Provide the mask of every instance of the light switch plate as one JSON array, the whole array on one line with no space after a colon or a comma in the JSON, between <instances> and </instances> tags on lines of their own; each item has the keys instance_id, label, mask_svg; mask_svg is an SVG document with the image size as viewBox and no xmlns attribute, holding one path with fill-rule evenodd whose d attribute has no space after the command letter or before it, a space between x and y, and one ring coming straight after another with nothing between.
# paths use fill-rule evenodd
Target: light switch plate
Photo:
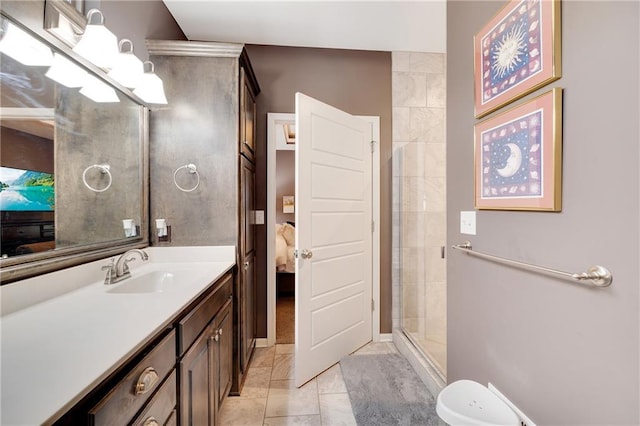
<instances>
[{"instance_id":1,"label":"light switch plate","mask_svg":"<svg viewBox=\"0 0 640 426\"><path fill-rule=\"evenodd\" d=\"M254 210L255 216L255 224L260 225L264 224L264 211L262 210L256 210L255 212Z\"/></svg>"},{"instance_id":2,"label":"light switch plate","mask_svg":"<svg viewBox=\"0 0 640 426\"><path fill-rule=\"evenodd\" d=\"M476 235L476 211L460 211L460 233L470 235Z\"/></svg>"}]
</instances>

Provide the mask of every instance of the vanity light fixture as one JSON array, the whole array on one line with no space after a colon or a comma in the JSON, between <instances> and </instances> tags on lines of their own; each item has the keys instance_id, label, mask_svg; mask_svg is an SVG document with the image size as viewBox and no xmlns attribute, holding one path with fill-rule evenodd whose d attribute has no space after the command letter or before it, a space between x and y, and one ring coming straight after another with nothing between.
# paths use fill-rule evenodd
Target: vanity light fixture
<instances>
[{"instance_id":1,"label":"vanity light fixture","mask_svg":"<svg viewBox=\"0 0 640 426\"><path fill-rule=\"evenodd\" d=\"M144 72L144 67L142 61L135 56L133 52L133 43L128 39L123 39L118 43L119 49L119 53L116 58L114 65L108 75L116 81L128 88L133 88L137 87ZM123 50L123 46L128 43L130 47L128 51Z\"/></svg>"},{"instance_id":2,"label":"vanity light fixture","mask_svg":"<svg viewBox=\"0 0 640 426\"><path fill-rule=\"evenodd\" d=\"M53 55L50 49L41 42L7 20L3 19L2 24L3 33L0 42L0 51L16 60L24 65L31 66L50 66L53 61Z\"/></svg>"},{"instance_id":3,"label":"vanity light fixture","mask_svg":"<svg viewBox=\"0 0 640 426\"><path fill-rule=\"evenodd\" d=\"M88 77L88 73L77 65L62 55L56 52L54 55L53 64L46 73L45 76L69 88L75 88L84 86Z\"/></svg>"},{"instance_id":4,"label":"vanity light fixture","mask_svg":"<svg viewBox=\"0 0 640 426\"><path fill-rule=\"evenodd\" d=\"M99 79L91 75L87 75L86 83L85 84L80 91L80 93L94 101L100 103L115 103L120 101L115 90L111 87Z\"/></svg>"},{"instance_id":5,"label":"vanity light fixture","mask_svg":"<svg viewBox=\"0 0 640 426\"><path fill-rule=\"evenodd\" d=\"M145 71L142 76L139 84L133 92L134 94L144 101L151 104L167 104L168 102L164 90L162 80L154 73L154 64L150 61L144 61L143 66L150 63L150 72Z\"/></svg>"},{"instance_id":6,"label":"vanity light fixture","mask_svg":"<svg viewBox=\"0 0 640 426\"><path fill-rule=\"evenodd\" d=\"M97 9L91 9L87 14L87 24L80 40L72 50L97 66L104 69L110 69L114 64L119 52L117 38L113 33L104 26L104 15ZM91 20L94 14L100 14L100 24L92 24Z\"/></svg>"}]
</instances>

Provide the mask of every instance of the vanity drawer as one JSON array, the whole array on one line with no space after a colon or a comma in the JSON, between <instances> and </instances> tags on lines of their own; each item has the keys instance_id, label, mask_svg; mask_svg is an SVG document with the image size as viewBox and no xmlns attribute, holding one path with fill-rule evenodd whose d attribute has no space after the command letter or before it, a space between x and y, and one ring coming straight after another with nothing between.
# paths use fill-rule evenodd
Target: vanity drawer
<instances>
[{"instance_id":1,"label":"vanity drawer","mask_svg":"<svg viewBox=\"0 0 640 426\"><path fill-rule=\"evenodd\" d=\"M173 330L138 363L134 366L126 377L116 384L110 392L89 412L90 424L95 426L106 425L121 425L128 424L131 419L146 402L167 375L174 369L176 360L175 351L175 331Z\"/></svg>"},{"instance_id":2,"label":"vanity drawer","mask_svg":"<svg viewBox=\"0 0 640 426\"><path fill-rule=\"evenodd\" d=\"M157 426L166 424L173 414L175 418L175 409L177 401L177 394L176 371L175 368L161 387L154 395L147 405L143 412L132 422L132 426Z\"/></svg>"},{"instance_id":3,"label":"vanity drawer","mask_svg":"<svg viewBox=\"0 0 640 426\"><path fill-rule=\"evenodd\" d=\"M230 273L217 281L214 285L214 290L209 294L202 301L177 323L176 327L177 331L178 351L178 356L181 356L188 349L219 310L232 296L233 285L233 275Z\"/></svg>"}]
</instances>

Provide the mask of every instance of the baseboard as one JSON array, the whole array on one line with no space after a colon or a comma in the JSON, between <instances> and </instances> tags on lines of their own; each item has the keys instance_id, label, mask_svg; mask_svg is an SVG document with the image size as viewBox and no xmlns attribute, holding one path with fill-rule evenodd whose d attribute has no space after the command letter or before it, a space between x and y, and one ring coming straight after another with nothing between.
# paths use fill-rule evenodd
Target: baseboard
<instances>
[{"instance_id":1,"label":"baseboard","mask_svg":"<svg viewBox=\"0 0 640 426\"><path fill-rule=\"evenodd\" d=\"M393 342L393 334L391 333L380 333L378 342Z\"/></svg>"},{"instance_id":2,"label":"baseboard","mask_svg":"<svg viewBox=\"0 0 640 426\"><path fill-rule=\"evenodd\" d=\"M256 338L256 347L261 347L259 348L268 347L268 342L267 338Z\"/></svg>"}]
</instances>

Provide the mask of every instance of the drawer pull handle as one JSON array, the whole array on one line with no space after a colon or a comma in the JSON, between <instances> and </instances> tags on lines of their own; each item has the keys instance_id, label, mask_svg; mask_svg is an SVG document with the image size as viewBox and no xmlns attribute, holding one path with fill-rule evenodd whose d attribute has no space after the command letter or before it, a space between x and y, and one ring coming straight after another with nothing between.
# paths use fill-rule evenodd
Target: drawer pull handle
<instances>
[{"instance_id":1,"label":"drawer pull handle","mask_svg":"<svg viewBox=\"0 0 640 426\"><path fill-rule=\"evenodd\" d=\"M155 369L148 367L141 374L136 384L135 389L135 395L139 395L147 393L158 381L159 377Z\"/></svg>"},{"instance_id":2,"label":"drawer pull handle","mask_svg":"<svg viewBox=\"0 0 640 426\"><path fill-rule=\"evenodd\" d=\"M148 418L143 422L142 426L160 426L159 422L152 416Z\"/></svg>"}]
</instances>

